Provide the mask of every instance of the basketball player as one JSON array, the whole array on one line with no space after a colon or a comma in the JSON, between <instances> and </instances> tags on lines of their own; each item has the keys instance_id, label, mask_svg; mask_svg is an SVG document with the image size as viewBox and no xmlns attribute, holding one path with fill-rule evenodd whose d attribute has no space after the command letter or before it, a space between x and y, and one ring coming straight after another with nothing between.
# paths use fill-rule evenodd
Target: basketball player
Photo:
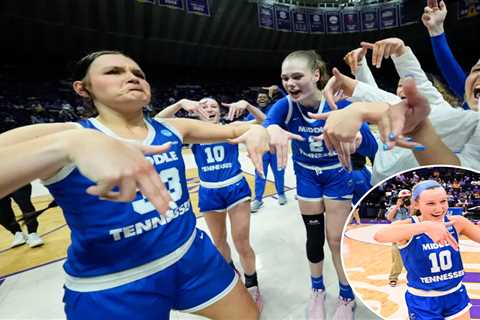
<instances>
[{"instance_id":1,"label":"basketball player","mask_svg":"<svg viewBox=\"0 0 480 320\"><path fill-rule=\"evenodd\" d=\"M420 215L415 215L408 219L395 222L379 230L374 236L375 240L379 242L392 242L398 245L403 262L407 272L407 291L405 296L410 319L422 320L443 319L470 319L469 312L471 305L465 287L462 283L464 271L458 243L460 235L464 235L476 242L480 242L480 229L471 222L462 216L447 216L448 206L448 197L446 192L440 184L433 180L425 180L415 185L412 190L412 202L415 209L419 211Z\"/></svg>"},{"instance_id":2,"label":"basketball player","mask_svg":"<svg viewBox=\"0 0 480 320\"><path fill-rule=\"evenodd\" d=\"M250 188L242 172L239 157L238 145L223 143L193 144L192 149L200 178L199 197L199 208L206 221L215 245L227 262L235 269L231 256L231 251L227 241L226 218L228 213L230 221L232 238L236 249L239 255L245 278L245 285L257 305L260 313L264 304L258 288L258 284L255 261L255 254L250 243L250 203L251 193ZM170 118L181 108L190 112L196 112L200 120L216 124L220 123L220 105L214 98L203 98L199 102L183 99L177 103L166 108L156 115L157 118ZM255 116L254 123L262 123L266 114L244 100L229 104L222 104L229 108L228 120L231 120L246 110ZM229 125L235 125L243 123L239 121Z\"/></svg>"},{"instance_id":3,"label":"basketball player","mask_svg":"<svg viewBox=\"0 0 480 320\"><path fill-rule=\"evenodd\" d=\"M284 205L287 203L287 199L285 195L284 184L284 180L285 170L279 170L276 155L268 152L263 155L263 167L265 176L260 175L256 170L255 175L255 198L251 204L251 212L254 213L258 211L263 205L263 199L266 183L266 178L269 166L271 168L274 178L275 186L278 196L278 205ZM257 99L257 107L265 114L267 114L276 100L273 100L275 96L285 97L285 93L278 86L274 85L265 90L265 88L258 92ZM251 113L245 118L250 121L255 119L255 115Z\"/></svg>"},{"instance_id":4,"label":"basketball player","mask_svg":"<svg viewBox=\"0 0 480 320\"><path fill-rule=\"evenodd\" d=\"M349 166L347 161L360 143L342 145L343 150L342 154L329 153L322 140L314 138L323 132L323 122L307 118L307 112L321 113L332 110L323 97L323 92L316 86L319 81L322 88L328 77L325 64L316 53L312 51L296 51L288 55L282 63L281 79L288 96L277 101L268 114L264 124L270 134L272 147L276 150L277 158L280 168L284 167L287 161L289 141L293 133L301 135L305 141L292 140L292 155L297 185L297 195L301 214L306 227L307 239L306 248L311 274L312 295L309 303L308 319L325 319L324 301L325 297L323 278L323 248L326 230L328 243L331 250L340 285L340 295L334 319L353 319L354 296L351 288L348 284L341 264L340 249L341 233L351 207L353 183L350 172L342 166L338 158L345 159L345 166ZM359 149L361 153L374 154L378 145L366 126L361 129L363 141ZM339 100L338 105L345 106L348 102ZM324 212L328 213L325 220Z\"/></svg>"},{"instance_id":5,"label":"basketball player","mask_svg":"<svg viewBox=\"0 0 480 320\"><path fill-rule=\"evenodd\" d=\"M170 310L174 309L219 319L257 319L258 312L254 303L235 273L215 248L206 234L195 228L196 220L189 201L184 164L181 153L182 143L204 143L229 139L235 143L244 142L257 168L261 171L261 154L268 149L268 135L264 127L253 125L221 126L189 119L167 119L161 120L144 119L142 108L150 102L150 87L137 63L123 54L115 51L102 51L89 54L78 62L73 85L75 91L94 105L99 115L76 124L53 124L24 127L0 135L0 153L3 159L0 168L0 197L31 180L41 178L62 209L71 231L72 241L64 267L66 274L64 302L67 319L168 319Z\"/></svg>"}]
</instances>

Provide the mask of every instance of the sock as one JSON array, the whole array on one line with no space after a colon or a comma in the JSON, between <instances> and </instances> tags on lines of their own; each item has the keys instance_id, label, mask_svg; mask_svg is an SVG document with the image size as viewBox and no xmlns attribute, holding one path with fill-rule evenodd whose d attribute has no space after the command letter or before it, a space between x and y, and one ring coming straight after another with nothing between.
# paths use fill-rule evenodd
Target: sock
<instances>
[{"instance_id":1,"label":"sock","mask_svg":"<svg viewBox=\"0 0 480 320\"><path fill-rule=\"evenodd\" d=\"M244 274L245 278L245 287L248 288L256 286L258 286L257 274L256 272L251 275Z\"/></svg>"},{"instance_id":2,"label":"sock","mask_svg":"<svg viewBox=\"0 0 480 320\"><path fill-rule=\"evenodd\" d=\"M351 285L339 283L339 289L340 287L339 295L342 299L347 300L354 300L354 295L351 287L349 286Z\"/></svg>"},{"instance_id":3,"label":"sock","mask_svg":"<svg viewBox=\"0 0 480 320\"><path fill-rule=\"evenodd\" d=\"M323 276L315 277L312 276L311 279L311 284L312 288L314 291L325 290L325 287L323 281Z\"/></svg>"}]
</instances>

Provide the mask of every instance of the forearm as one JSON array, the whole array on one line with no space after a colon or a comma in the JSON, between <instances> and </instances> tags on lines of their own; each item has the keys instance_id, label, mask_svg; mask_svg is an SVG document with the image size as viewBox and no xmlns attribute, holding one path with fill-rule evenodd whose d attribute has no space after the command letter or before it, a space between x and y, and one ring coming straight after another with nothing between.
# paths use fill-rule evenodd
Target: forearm
<instances>
[{"instance_id":1,"label":"forearm","mask_svg":"<svg viewBox=\"0 0 480 320\"><path fill-rule=\"evenodd\" d=\"M198 120L188 119L168 119L168 123L176 128L183 137L183 142L188 144L193 143L207 143L223 141L236 138L240 136L251 128L253 125L247 122L241 123L237 123L230 125L220 125Z\"/></svg>"},{"instance_id":2,"label":"forearm","mask_svg":"<svg viewBox=\"0 0 480 320\"><path fill-rule=\"evenodd\" d=\"M157 118L170 118L175 117L175 115L182 107L181 102L182 100L179 101L165 108L154 116Z\"/></svg>"},{"instance_id":3,"label":"forearm","mask_svg":"<svg viewBox=\"0 0 480 320\"><path fill-rule=\"evenodd\" d=\"M266 118L266 115L258 108L248 103L247 110L251 114L255 117L255 122L253 123L259 124L263 122Z\"/></svg>"},{"instance_id":4,"label":"forearm","mask_svg":"<svg viewBox=\"0 0 480 320\"><path fill-rule=\"evenodd\" d=\"M391 208L387 214L386 218L387 218L388 221L392 221L396 215L399 209L400 208L396 206L392 208Z\"/></svg>"},{"instance_id":5,"label":"forearm","mask_svg":"<svg viewBox=\"0 0 480 320\"><path fill-rule=\"evenodd\" d=\"M449 165L460 165L460 160L444 143L440 138L431 124L430 120L427 119L411 135L415 141L425 146L425 151L413 151L415 157L420 165L446 164Z\"/></svg>"},{"instance_id":6,"label":"forearm","mask_svg":"<svg viewBox=\"0 0 480 320\"><path fill-rule=\"evenodd\" d=\"M466 78L465 73L455 58L448 44L445 34L443 32L439 34L431 37L431 42L434 55L436 63L448 85L455 94L459 99L463 100L465 92L464 85Z\"/></svg>"},{"instance_id":7,"label":"forearm","mask_svg":"<svg viewBox=\"0 0 480 320\"><path fill-rule=\"evenodd\" d=\"M363 57L361 61L358 63L358 67L357 71L355 74L356 81L357 80L367 84L371 86L371 87L378 88L378 86L368 65L368 63L365 57Z\"/></svg>"},{"instance_id":8,"label":"forearm","mask_svg":"<svg viewBox=\"0 0 480 320\"><path fill-rule=\"evenodd\" d=\"M385 91L378 88L373 87L359 81L355 87L352 97L352 101L357 102L387 102L391 104L397 103L401 101L400 97L393 94Z\"/></svg>"},{"instance_id":9,"label":"forearm","mask_svg":"<svg viewBox=\"0 0 480 320\"><path fill-rule=\"evenodd\" d=\"M389 225L382 228L374 234L374 241L385 243L386 242L392 242L396 243L400 242L407 241L412 237L416 235L426 232L424 223L414 223L416 224L408 223L394 223Z\"/></svg>"},{"instance_id":10,"label":"forearm","mask_svg":"<svg viewBox=\"0 0 480 320\"><path fill-rule=\"evenodd\" d=\"M33 139L60 132L73 129L78 129L79 125L75 123L53 123L49 124L38 124L25 126L10 130L4 133L0 134L0 148L10 146Z\"/></svg>"},{"instance_id":11,"label":"forearm","mask_svg":"<svg viewBox=\"0 0 480 320\"><path fill-rule=\"evenodd\" d=\"M6 147L0 148L0 157L3 161L0 161L0 198L16 190L26 184L38 178L45 178L51 176L63 167L69 162L68 156L65 150L65 136L63 132L60 132L33 139Z\"/></svg>"}]
</instances>

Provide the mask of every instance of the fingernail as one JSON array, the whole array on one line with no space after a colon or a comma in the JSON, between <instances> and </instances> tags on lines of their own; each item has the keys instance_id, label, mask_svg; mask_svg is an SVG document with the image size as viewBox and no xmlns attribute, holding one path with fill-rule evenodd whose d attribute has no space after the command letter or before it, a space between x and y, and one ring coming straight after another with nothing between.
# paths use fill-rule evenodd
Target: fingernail
<instances>
[{"instance_id":1,"label":"fingernail","mask_svg":"<svg viewBox=\"0 0 480 320\"><path fill-rule=\"evenodd\" d=\"M173 210L178 208L177 204L173 201L170 201L169 204L169 208Z\"/></svg>"},{"instance_id":2,"label":"fingernail","mask_svg":"<svg viewBox=\"0 0 480 320\"><path fill-rule=\"evenodd\" d=\"M422 145L419 145L415 146L414 150L417 151L422 151L426 150L426 147Z\"/></svg>"},{"instance_id":3,"label":"fingernail","mask_svg":"<svg viewBox=\"0 0 480 320\"><path fill-rule=\"evenodd\" d=\"M411 137L406 136L408 137L404 137L404 140L408 142L414 141L413 140L413 138Z\"/></svg>"},{"instance_id":4,"label":"fingernail","mask_svg":"<svg viewBox=\"0 0 480 320\"><path fill-rule=\"evenodd\" d=\"M394 141L396 137L395 133L391 132L390 132L388 136L388 138L390 141Z\"/></svg>"},{"instance_id":5,"label":"fingernail","mask_svg":"<svg viewBox=\"0 0 480 320\"><path fill-rule=\"evenodd\" d=\"M388 149L389 151L389 147L388 144L385 144L384 142L383 146L383 150L387 151Z\"/></svg>"}]
</instances>

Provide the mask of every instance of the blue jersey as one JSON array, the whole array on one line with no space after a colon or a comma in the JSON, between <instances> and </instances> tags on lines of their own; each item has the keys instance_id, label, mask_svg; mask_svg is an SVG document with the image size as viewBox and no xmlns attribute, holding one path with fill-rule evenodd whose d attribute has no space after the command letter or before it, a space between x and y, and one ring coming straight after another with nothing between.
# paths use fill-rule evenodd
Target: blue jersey
<instances>
[{"instance_id":1,"label":"blue jersey","mask_svg":"<svg viewBox=\"0 0 480 320\"><path fill-rule=\"evenodd\" d=\"M407 272L407 276L408 286L413 288L427 291L431 290L440 291L445 291L456 287L463 280L464 272L460 252L455 250L449 245L444 246L433 242L430 237L425 234L413 236L408 243L402 246L399 246L402 259ZM449 226L448 230L458 243L459 238L457 232L453 226ZM418 217L412 217L412 223L418 223ZM448 218L445 217L444 221L448 223Z\"/></svg>"},{"instance_id":2,"label":"blue jersey","mask_svg":"<svg viewBox=\"0 0 480 320\"><path fill-rule=\"evenodd\" d=\"M322 134L325 120L315 120L308 117L308 112L312 112L312 108L305 107L297 102L292 101L290 97L286 96L275 103L268 113L267 118L263 125L267 127L274 124L279 125L286 130L292 133L302 136L305 140L303 141L292 140L292 148L293 160L297 162L323 167L331 166L339 163L336 152L329 152L323 141L316 141L313 138ZM370 156L375 154L378 147L377 142L365 123L360 130L363 137L362 143L357 151L361 154L366 156ZM317 113L322 113L332 111L325 99L321 100ZM344 108L351 103L346 100L342 100L337 103L338 108Z\"/></svg>"},{"instance_id":3,"label":"blue jersey","mask_svg":"<svg viewBox=\"0 0 480 320\"><path fill-rule=\"evenodd\" d=\"M145 156L154 166L178 207L168 212L167 217L160 216L151 203L138 191L135 200L128 202L114 202L102 200L85 192L87 188L95 183L84 176L74 166L64 168L56 176L44 182L48 189L63 210L66 221L71 231L71 244L68 250L68 258L63 267L67 274L76 277L87 277L103 275L133 268L162 257L174 251L188 240L195 229L196 221L190 203L185 173L185 167L182 155L182 139L178 132L167 124L149 119L146 123L149 134L143 143L149 145L159 145L169 142L173 143L170 150L161 154ZM114 133L93 118L79 122L84 127L99 130L113 137L117 137Z\"/></svg>"},{"instance_id":4,"label":"blue jersey","mask_svg":"<svg viewBox=\"0 0 480 320\"><path fill-rule=\"evenodd\" d=\"M219 182L227 180L242 173L240 164L238 159L239 155L238 145L226 143L214 143L212 144L196 144L192 146L192 149L197 166L200 179L203 182Z\"/></svg>"}]
</instances>

